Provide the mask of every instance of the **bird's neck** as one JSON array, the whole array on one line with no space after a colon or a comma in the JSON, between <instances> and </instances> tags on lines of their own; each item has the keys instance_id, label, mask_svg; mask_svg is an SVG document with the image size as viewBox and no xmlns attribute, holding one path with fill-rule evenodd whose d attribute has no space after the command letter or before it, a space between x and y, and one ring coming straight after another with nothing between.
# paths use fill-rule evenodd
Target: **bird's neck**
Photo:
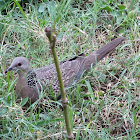
<instances>
[{"instance_id":1,"label":"bird's neck","mask_svg":"<svg viewBox=\"0 0 140 140\"><path fill-rule=\"evenodd\" d=\"M26 77L27 76L29 72L33 70L30 66L29 68L24 71L22 70L18 70L18 72L17 72L19 75L19 77Z\"/></svg>"}]
</instances>

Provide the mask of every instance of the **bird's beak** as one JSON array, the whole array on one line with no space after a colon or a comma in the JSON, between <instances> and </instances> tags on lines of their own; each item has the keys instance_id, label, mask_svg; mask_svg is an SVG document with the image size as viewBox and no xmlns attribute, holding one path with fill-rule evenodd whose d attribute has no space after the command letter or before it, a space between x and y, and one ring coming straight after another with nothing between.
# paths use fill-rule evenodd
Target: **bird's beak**
<instances>
[{"instance_id":1,"label":"bird's beak","mask_svg":"<svg viewBox=\"0 0 140 140\"><path fill-rule=\"evenodd\" d=\"M8 71L12 71L13 69L14 68L10 67L4 72L7 73Z\"/></svg>"}]
</instances>

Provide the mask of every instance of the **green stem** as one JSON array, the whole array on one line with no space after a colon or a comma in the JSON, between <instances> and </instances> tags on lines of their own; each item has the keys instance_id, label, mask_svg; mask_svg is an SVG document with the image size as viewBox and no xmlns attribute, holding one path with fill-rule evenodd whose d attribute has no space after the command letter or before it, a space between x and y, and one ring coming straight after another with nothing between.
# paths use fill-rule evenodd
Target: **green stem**
<instances>
[{"instance_id":1,"label":"green stem","mask_svg":"<svg viewBox=\"0 0 140 140\"><path fill-rule=\"evenodd\" d=\"M68 135L69 137L71 134L71 127L69 119L69 108L68 103L65 92L63 82L61 73L58 59L56 52L55 47L52 48L52 53L54 58L55 66L56 66L57 74L60 86L61 96L63 105L64 113L65 121L67 129Z\"/></svg>"},{"instance_id":2,"label":"green stem","mask_svg":"<svg viewBox=\"0 0 140 140\"><path fill-rule=\"evenodd\" d=\"M74 139L73 138L73 134L72 133L70 121L69 116L69 110L68 101L66 97L64 86L62 77L59 63L55 47L56 39L56 35L53 35L51 28L47 28L45 29L46 35L49 39L50 45L54 59L55 64L57 73L57 75L59 82L61 94L63 108L64 110L64 115L66 126L67 131L68 135L67 138L70 140Z\"/></svg>"},{"instance_id":3,"label":"green stem","mask_svg":"<svg viewBox=\"0 0 140 140\"><path fill-rule=\"evenodd\" d=\"M58 58L57 56L55 47L52 47L52 53L53 55L56 68L58 78L60 86L61 95L62 97L61 96L62 100L66 100L66 97L64 88L63 81L60 69Z\"/></svg>"}]
</instances>

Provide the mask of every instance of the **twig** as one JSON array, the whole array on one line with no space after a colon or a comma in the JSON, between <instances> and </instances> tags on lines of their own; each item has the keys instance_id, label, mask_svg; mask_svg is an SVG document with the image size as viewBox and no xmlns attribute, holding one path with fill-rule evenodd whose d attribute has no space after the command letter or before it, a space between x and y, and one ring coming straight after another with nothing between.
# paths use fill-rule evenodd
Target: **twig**
<instances>
[{"instance_id":1,"label":"twig","mask_svg":"<svg viewBox=\"0 0 140 140\"><path fill-rule=\"evenodd\" d=\"M57 73L57 75L59 82L61 94L62 99L62 103L64 111L65 123L66 123L67 133L68 134L67 137L69 140L71 140L73 139L73 134L71 128L69 116L69 112L68 99L66 98L65 89L64 91L64 86L63 82L60 68L58 59L55 48L56 39L55 30L52 30L51 27L47 27L45 30L46 36L48 37L50 44L50 48L51 48L54 59L55 64Z\"/></svg>"}]
</instances>

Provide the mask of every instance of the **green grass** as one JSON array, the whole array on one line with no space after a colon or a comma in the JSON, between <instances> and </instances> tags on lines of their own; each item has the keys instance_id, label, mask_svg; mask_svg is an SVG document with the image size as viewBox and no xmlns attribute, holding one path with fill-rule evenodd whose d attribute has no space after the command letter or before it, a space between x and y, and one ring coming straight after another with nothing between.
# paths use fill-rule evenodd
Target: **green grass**
<instances>
[{"instance_id":1,"label":"green grass","mask_svg":"<svg viewBox=\"0 0 140 140\"><path fill-rule=\"evenodd\" d=\"M70 113L71 123L75 139L93 139L97 140L112 139L123 139L134 140L140 138L140 103L139 98L140 94L140 53L139 49L140 39L139 21L138 17L139 11L138 1L132 0L130 4L125 0L123 5L118 1L106 1L104 0L91 2L66 0L60 2L56 1L49 1L45 0L40 3L32 1L24 4L20 2L20 6L12 2L6 6L3 4L5 10L1 9L0 20L0 44L1 48L0 55L0 63L1 67L0 72L0 138L5 139L61 139L66 137L66 131L62 108L60 103L53 101L48 98L44 101L43 112L36 112L35 109L37 105L36 104L32 105L30 109L22 109L22 103L17 103L17 97L14 90L16 82L17 75L11 72L6 75L4 72L14 58L14 57L21 56L27 57L30 61L33 67L36 68L54 63L53 62L51 51L49 47L49 43L44 34L44 27L49 26L55 26L58 33L56 46L60 62L61 61L70 58L84 52L84 53L88 54L96 50L101 46L105 44L115 37L122 36L126 37L126 41L97 65L92 68L88 73L81 77L79 81L70 91L67 95L70 103ZM131 11L133 7L135 11Z\"/></svg>"}]
</instances>

